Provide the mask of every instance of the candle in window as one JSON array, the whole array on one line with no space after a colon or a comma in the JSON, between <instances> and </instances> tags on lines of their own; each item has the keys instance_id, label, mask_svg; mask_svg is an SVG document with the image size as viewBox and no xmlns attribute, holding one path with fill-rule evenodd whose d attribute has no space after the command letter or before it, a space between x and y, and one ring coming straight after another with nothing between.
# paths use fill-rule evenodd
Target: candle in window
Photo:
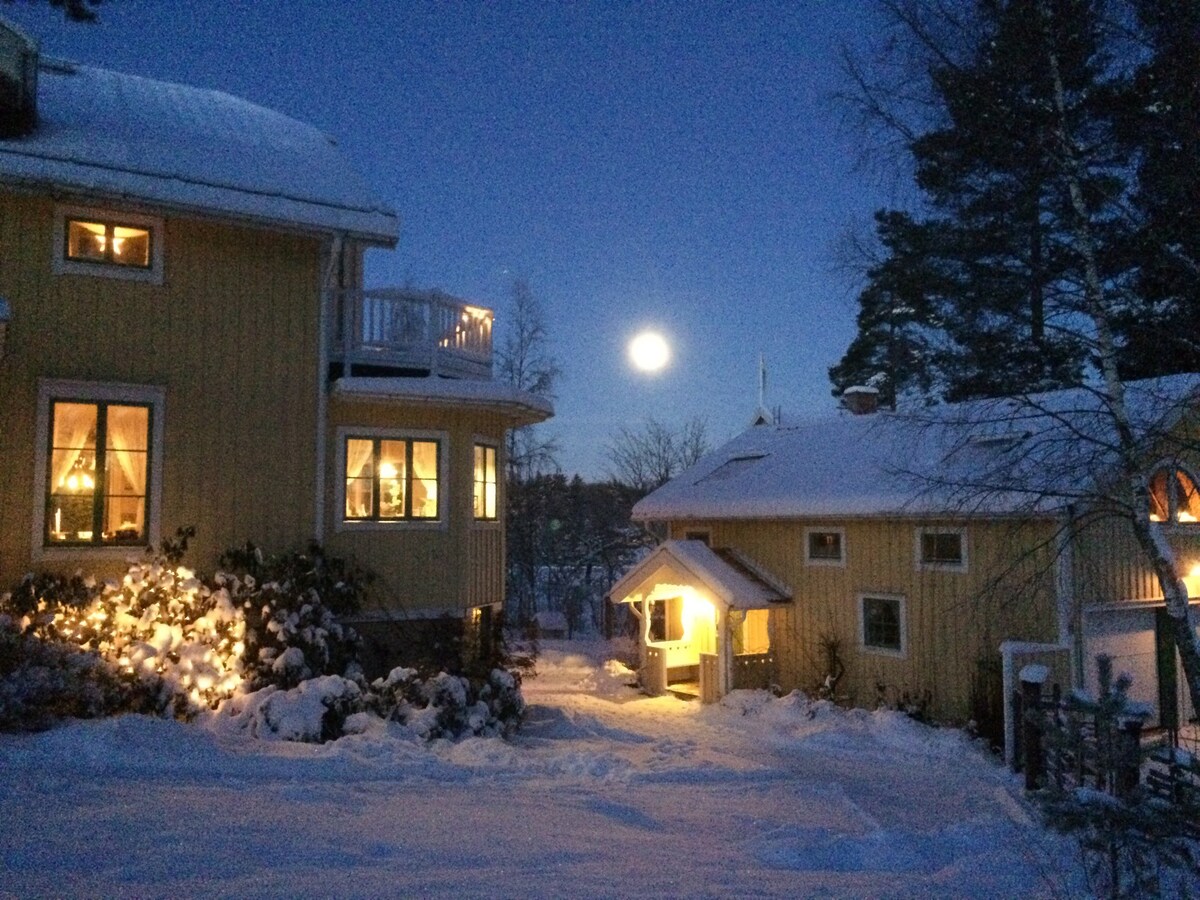
<instances>
[{"instance_id":1,"label":"candle in window","mask_svg":"<svg viewBox=\"0 0 1200 900\"><path fill-rule=\"evenodd\" d=\"M55 513L55 526L54 530L56 534L61 534L61 508L56 508Z\"/></svg>"}]
</instances>

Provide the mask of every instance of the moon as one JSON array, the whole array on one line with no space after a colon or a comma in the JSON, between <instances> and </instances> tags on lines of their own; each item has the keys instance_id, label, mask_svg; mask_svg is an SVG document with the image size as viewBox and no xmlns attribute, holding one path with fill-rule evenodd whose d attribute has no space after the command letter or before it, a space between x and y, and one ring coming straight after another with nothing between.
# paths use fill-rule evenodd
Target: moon
<instances>
[{"instance_id":1,"label":"moon","mask_svg":"<svg viewBox=\"0 0 1200 900\"><path fill-rule=\"evenodd\" d=\"M670 357L670 349L665 339L659 333L647 331L639 334L633 338L628 347L629 358L634 367L645 372L653 372L658 371L665 367Z\"/></svg>"}]
</instances>

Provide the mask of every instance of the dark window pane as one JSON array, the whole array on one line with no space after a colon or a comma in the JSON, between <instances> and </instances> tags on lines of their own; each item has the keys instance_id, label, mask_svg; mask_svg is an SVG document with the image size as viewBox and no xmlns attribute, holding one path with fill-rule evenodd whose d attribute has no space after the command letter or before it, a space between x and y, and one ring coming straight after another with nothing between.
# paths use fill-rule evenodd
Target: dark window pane
<instances>
[{"instance_id":1,"label":"dark window pane","mask_svg":"<svg viewBox=\"0 0 1200 900\"><path fill-rule=\"evenodd\" d=\"M841 560L842 556L841 532L809 532L809 559L820 560Z\"/></svg>"},{"instance_id":2,"label":"dark window pane","mask_svg":"<svg viewBox=\"0 0 1200 900\"><path fill-rule=\"evenodd\" d=\"M923 532L922 537L922 562L929 563L960 564L963 558L962 551L962 534L955 532Z\"/></svg>"},{"instance_id":3,"label":"dark window pane","mask_svg":"<svg viewBox=\"0 0 1200 900\"><path fill-rule=\"evenodd\" d=\"M863 642L865 646L896 651L901 651L900 601L892 598L865 597L862 601L863 607Z\"/></svg>"}]
</instances>

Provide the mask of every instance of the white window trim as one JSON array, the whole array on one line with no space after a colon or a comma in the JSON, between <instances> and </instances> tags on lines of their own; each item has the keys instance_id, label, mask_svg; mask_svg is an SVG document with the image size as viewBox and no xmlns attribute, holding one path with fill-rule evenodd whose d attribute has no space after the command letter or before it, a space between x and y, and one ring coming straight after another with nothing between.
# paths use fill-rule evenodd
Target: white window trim
<instances>
[{"instance_id":1,"label":"white window trim","mask_svg":"<svg viewBox=\"0 0 1200 900\"><path fill-rule=\"evenodd\" d=\"M822 527L814 526L804 528L803 541L805 566L822 566L843 568L846 566L847 550L845 527ZM841 556L837 559L814 558L810 556L810 534L835 533L840 534L840 542Z\"/></svg>"},{"instance_id":2,"label":"white window trim","mask_svg":"<svg viewBox=\"0 0 1200 900\"><path fill-rule=\"evenodd\" d=\"M93 559L123 559L142 546L159 546L161 539L161 510L163 474L165 403L165 388L159 386L55 379L39 379L35 441L34 492L32 524L32 560L45 561L86 558ZM95 402L148 404L151 409L150 466L148 474L150 481L147 503L147 533L144 541L112 546L91 546L49 547L44 545L46 493L51 400L59 398Z\"/></svg>"},{"instance_id":3,"label":"white window trim","mask_svg":"<svg viewBox=\"0 0 1200 900\"><path fill-rule=\"evenodd\" d=\"M164 226L161 218L100 208L69 206L56 206L54 213L54 230L51 263L52 272L56 275L81 275L141 282L159 285L163 284L164 238ZM66 222L69 218L93 221L115 221L121 224L145 228L150 232L151 255L149 268L126 267L109 263L99 263L68 259L65 252L66 244Z\"/></svg>"},{"instance_id":4,"label":"white window trim","mask_svg":"<svg viewBox=\"0 0 1200 900\"><path fill-rule=\"evenodd\" d=\"M969 566L967 528L962 526L920 526L915 529L914 540L914 558L916 571L937 571L957 573L967 573ZM922 557L922 537L927 534L956 534L960 536L961 561L957 563L945 562L925 562Z\"/></svg>"},{"instance_id":5,"label":"white window trim","mask_svg":"<svg viewBox=\"0 0 1200 900\"><path fill-rule=\"evenodd\" d=\"M504 476L501 444L496 438L474 435L471 446L471 473L470 516L473 527L486 530L495 530L501 528L505 517ZM474 514L474 450L476 446L485 446L496 450L496 492L497 514L494 519L476 518Z\"/></svg>"},{"instance_id":6,"label":"white window trim","mask_svg":"<svg viewBox=\"0 0 1200 900\"><path fill-rule=\"evenodd\" d=\"M449 457L449 433L444 431L413 429L390 429L365 426L340 426L336 431L334 533L366 531L374 532L404 530L441 531L447 530L452 506L448 463ZM367 520L345 521L346 438L397 440L435 440L438 444L438 469L439 519L401 519L381 521Z\"/></svg>"},{"instance_id":7,"label":"white window trim","mask_svg":"<svg viewBox=\"0 0 1200 900\"><path fill-rule=\"evenodd\" d=\"M867 591L857 594L858 645L862 652L897 658L907 658L908 641L907 636L907 603L905 595L885 592L875 592ZM865 602L867 598L897 601L899 606L900 651L866 644L865 637Z\"/></svg>"}]
</instances>

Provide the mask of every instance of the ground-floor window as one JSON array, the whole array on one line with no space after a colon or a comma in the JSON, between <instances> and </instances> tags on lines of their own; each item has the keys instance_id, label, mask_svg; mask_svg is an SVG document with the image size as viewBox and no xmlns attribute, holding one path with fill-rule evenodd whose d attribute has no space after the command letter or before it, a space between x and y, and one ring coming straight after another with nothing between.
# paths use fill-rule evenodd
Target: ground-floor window
<instances>
[{"instance_id":1,"label":"ground-floor window","mask_svg":"<svg viewBox=\"0 0 1200 900\"><path fill-rule=\"evenodd\" d=\"M769 609L751 609L744 612L744 617L733 633L735 655L755 655L768 653L770 649L769 624Z\"/></svg>"},{"instance_id":2,"label":"ground-floor window","mask_svg":"<svg viewBox=\"0 0 1200 900\"><path fill-rule=\"evenodd\" d=\"M905 600L901 596L882 594L864 594L859 597L861 629L860 633L861 643L864 649L902 655L906 652L905 626Z\"/></svg>"},{"instance_id":3,"label":"ground-floor window","mask_svg":"<svg viewBox=\"0 0 1200 900\"><path fill-rule=\"evenodd\" d=\"M476 520L496 520L498 516L497 509L497 447L477 443L474 447L474 462L473 515Z\"/></svg>"},{"instance_id":4,"label":"ground-floor window","mask_svg":"<svg viewBox=\"0 0 1200 900\"><path fill-rule=\"evenodd\" d=\"M39 432L42 436L38 466L41 471L41 545L45 548L149 543L156 538L151 529L160 494L162 390L152 387L45 381L40 385Z\"/></svg>"},{"instance_id":5,"label":"ground-floor window","mask_svg":"<svg viewBox=\"0 0 1200 900\"><path fill-rule=\"evenodd\" d=\"M345 478L344 520L349 521L372 521L437 520L439 516L439 442L435 440L350 436L344 442Z\"/></svg>"}]
</instances>

